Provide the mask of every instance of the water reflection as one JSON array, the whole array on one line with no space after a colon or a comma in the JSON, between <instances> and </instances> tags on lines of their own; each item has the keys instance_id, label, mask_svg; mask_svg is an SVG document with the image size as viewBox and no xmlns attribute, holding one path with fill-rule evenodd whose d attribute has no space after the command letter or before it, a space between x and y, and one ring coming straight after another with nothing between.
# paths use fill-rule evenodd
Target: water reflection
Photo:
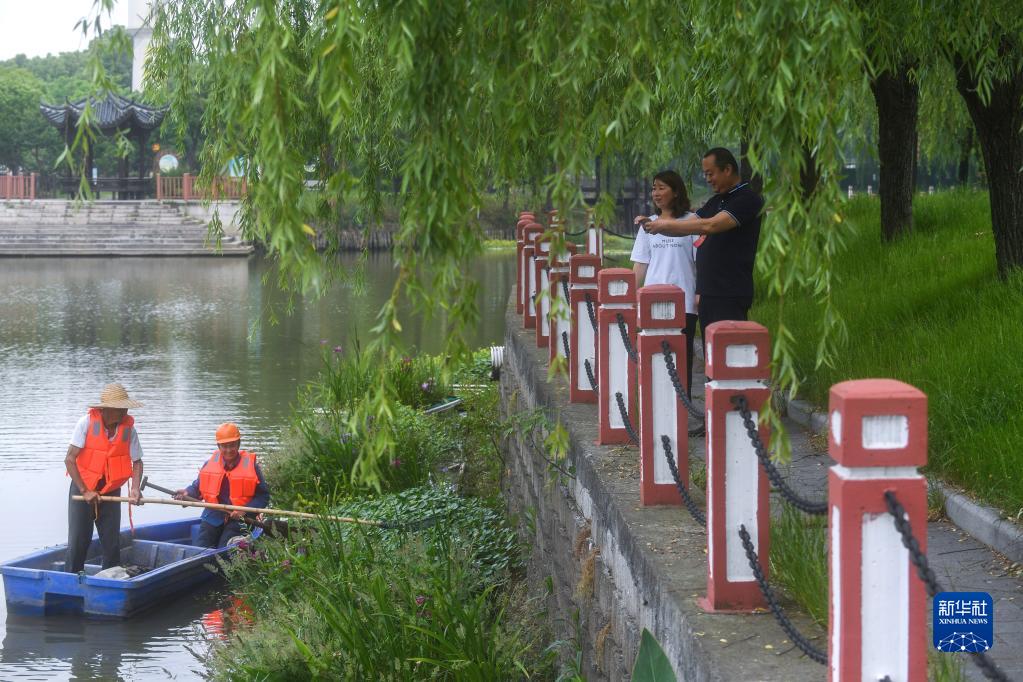
<instances>
[{"instance_id":1,"label":"water reflection","mask_svg":"<svg viewBox=\"0 0 1023 682\"><path fill-rule=\"evenodd\" d=\"M226 419L239 423L246 448L259 453L276 447L298 386L314 377L321 365L322 341L348 349L356 337L365 338L396 277L393 265L385 255L367 259L363 290L353 283L338 283L327 296L315 301L296 300L292 315L284 315L289 296L263 281L268 268L260 259L33 259L0 261L0 518L6 519L0 539L0 561L66 540L66 480L62 462L73 426L106 382L119 379L145 407L134 411L145 455L145 469L153 482L175 489L189 483L212 450L215 426ZM174 604L175 619L152 613L123 625L43 620L9 620L0 658L0 679L103 679L112 669L125 679L191 678L194 660L185 648L193 631L212 607L197 600ZM471 269L479 281L482 319L471 340L476 346L501 342L506 299L514 278L513 257L505 254L483 257ZM441 321L416 319L405 309L403 339L408 346L431 352L441 349L445 334ZM149 504L133 512L136 524L190 516L192 511ZM357 259L348 256L342 264L354 269ZM279 314L279 324L269 324L273 313Z\"/></svg>"}]
</instances>

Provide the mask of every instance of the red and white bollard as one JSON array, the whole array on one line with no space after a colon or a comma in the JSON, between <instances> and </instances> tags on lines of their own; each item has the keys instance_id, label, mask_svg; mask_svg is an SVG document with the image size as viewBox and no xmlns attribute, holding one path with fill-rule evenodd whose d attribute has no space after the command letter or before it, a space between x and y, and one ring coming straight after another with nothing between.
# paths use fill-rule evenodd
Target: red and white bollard
<instances>
[{"instance_id":1,"label":"red and white bollard","mask_svg":"<svg viewBox=\"0 0 1023 682\"><path fill-rule=\"evenodd\" d=\"M674 285L651 285L638 290L638 325L641 330L638 335L639 370L638 374L640 455L640 498L642 506L663 505L682 505L682 500L666 458L662 436L668 436L672 457L683 485L688 485L688 420L683 404L677 396L668 371L662 343L667 342L677 374L683 383L686 375L686 347L683 332L685 325L685 298L682 289Z\"/></svg>"},{"instance_id":2,"label":"red and white bollard","mask_svg":"<svg viewBox=\"0 0 1023 682\"><path fill-rule=\"evenodd\" d=\"M521 267L523 271L523 287L521 296L523 304L523 326L527 329L534 328L536 322L534 301L536 292L535 265L536 238L544 232L543 227L537 223L532 223L523 228L523 246Z\"/></svg>"},{"instance_id":3,"label":"red and white bollard","mask_svg":"<svg viewBox=\"0 0 1023 682\"><path fill-rule=\"evenodd\" d=\"M596 360L597 350L597 334L590 316L591 306L595 320L598 306L597 279L602 264L597 256L580 254L570 257L570 275L569 279L571 319L570 349L571 353L570 372L570 403L593 403L597 401L597 395L592 389L586 367L588 361L594 384L599 380Z\"/></svg>"},{"instance_id":4,"label":"red and white bollard","mask_svg":"<svg viewBox=\"0 0 1023 682\"><path fill-rule=\"evenodd\" d=\"M551 255L549 299L551 302L549 346L549 361L552 362L558 356L567 359L565 346L570 343L571 321L569 302L565 296L569 283L569 259L576 253L576 245L572 243L566 243L566 251L559 256Z\"/></svg>"},{"instance_id":5,"label":"red and white bollard","mask_svg":"<svg viewBox=\"0 0 1023 682\"><path fill-rule=\"evenodd\" d=\"M892 491L905 510L921 551L926 553L927 533L926 481L917 468L927 463L927 396L912 386L890 379L869 379L842 382L831 387L829 452L836 463L829 471L830 547L829 679L835 681L879 680L887 676L894 682L927 680L927 595L885 504L884 493Z\"/></svg>"},{"instance_id":6,"label":"red and white bollard","mask_svg":"<svg viewBox=\"0 0 1023 682\"><path fill-rule=\"evenodd\" d=\"M635 349L636 337L636 279L633 271L625 268L602 269L598 274L598 353L599 397L598 406L599 444L621 444L630 442L615 394L621 393L633 428L637 427L635 390L638 365L630 360L616 318L621 314L630 345Z\"/></svg>"},{"instance_id":7,"label":"red and white bollard","mask_svg":"<svg viewBox=\"0 0 1023 682\"><path fill-rule=\"evenodd\" d=\"M756 551L764 577L768 575L769 541L769 485L739 413L731 398L744 395L753 420L757 424L760 441L767 446L770 431L759 422L759 414L771 397L765 381L769 379L770 343L768 330L760 324L744 321L722 321L710 325L706 331L706 422L708 570L707 596L699 602L706 611L745 612L766 606L738 533L740 526L745 526Z\"/></svg>"},{"instance_id":8,"label":"red and white bollard","mask_svg":"<svg viewBox=\"0 0 1023 682\"><path fill-rule=\"evenodd\" d=\"M533 302L535 322L536 344L538 348L547 348L550 331L549 260L551 244L549 238L540 235L534 239L533 278L536 287L535 292L535 298Z\"/></svg>"},{"instance_id":9,"label":"red and white bollard","mask_svg":"<svg viewBox=\"0 0 1023 682\"><path fill-rule=\"evenodd\" d=\"M524 298L523 294L524 280L523 276L524 272L522 265L522 255L525 244L523 231L526 226L534 222L532 216L523 218L520 213L520 218L517 223L515 232L516 240L516 313L521 315L524 310Z\"/></svg>"}]
</instances>

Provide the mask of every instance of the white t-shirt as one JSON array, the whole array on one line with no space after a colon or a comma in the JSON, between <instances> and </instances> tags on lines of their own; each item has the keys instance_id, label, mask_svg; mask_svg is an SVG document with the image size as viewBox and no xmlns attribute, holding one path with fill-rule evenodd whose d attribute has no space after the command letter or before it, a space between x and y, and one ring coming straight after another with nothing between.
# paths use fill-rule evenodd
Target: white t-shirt
<instances>
[{"instance_id":1,"label":"white t-shirt","mask_svg":"<svg viewBox=\"0 0 1023 682\"><path fill-rule=\"evenodd\" d=\"M641 228L638 232L631 256L632 262L649 264L643 285L670 284L680 287L685 292L685 305L687 314L697 314L695 299L696 271L695 260L695 247L696 235L673 237L660 234L650 234ZM686 218L696 216L691 212L681 217ZM651 219L658 218L654 214Z\"/></svg>"},{"instance_id":2,"label":"white t-shirt","mask_svg":"<svg viewBox=\"0 0 1023 682\"><path fill-rule=\"evenodd\" d=\"M84 447L89 424L89 416L87 413L79 420L74 428L71 438L70 444L76 447L80 448ZM138 435L137 430L134 426L131 430L130 457L133 462L138 461L142 459L143 454Z\"/></svg>"}]
</instances>

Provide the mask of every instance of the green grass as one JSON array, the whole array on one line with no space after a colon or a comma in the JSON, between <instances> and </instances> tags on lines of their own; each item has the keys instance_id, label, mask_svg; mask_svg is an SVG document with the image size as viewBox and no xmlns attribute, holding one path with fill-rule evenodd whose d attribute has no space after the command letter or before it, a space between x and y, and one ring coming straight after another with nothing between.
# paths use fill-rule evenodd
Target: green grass
<instances>
[{"instance_id":1,"label":"green grass","mask_svg":"<svg viewBox=\"0 0 1023 682\"><path fill-rule=\"evenodd\" d=\"M915 232L894 244L881 243L878 200L864 197L849 201L846 218L857 230L834 265L837 278L834 300L849 329L848 340L831 367L814 370L820 312L808 298L788 297L784 322L797 338L797 365L804 381L800 396L826 407L830 385L844 380L873 377L890 377L920 387L929 397L929 473L934 473L1014 515L1023 510L1023 478L1017 475L1023 465L1023 328L1023 273L1003 282L996 273L988 200L986 193L957 191L918 197L915 202ZM778 317L777 301L761 295L750 316L775 331Z\"/></svg>"}]
</instances>

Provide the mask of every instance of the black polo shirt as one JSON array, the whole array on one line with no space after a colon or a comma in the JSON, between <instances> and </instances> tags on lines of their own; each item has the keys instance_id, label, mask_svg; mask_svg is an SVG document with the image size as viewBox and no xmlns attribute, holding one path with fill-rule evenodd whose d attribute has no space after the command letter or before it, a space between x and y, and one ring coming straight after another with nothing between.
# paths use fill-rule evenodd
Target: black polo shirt
<instances>
[{"instance_id":1,"label":"black polo shirt","mask_svg":"<svg viewBox=\"0 0 1023 682\"><path fill-rule=\"evenodd\" d=\"M722 211L729 213L737 221L737 226L727 231L708 235L697 249L696 262L697 269L696 294L714 296L752 297L754 292L753 271L761 225L762 197L753 191L744 181L725 193L713 195L696 213L700 218L710 218Z\"/></svg>"}]
</instances>

